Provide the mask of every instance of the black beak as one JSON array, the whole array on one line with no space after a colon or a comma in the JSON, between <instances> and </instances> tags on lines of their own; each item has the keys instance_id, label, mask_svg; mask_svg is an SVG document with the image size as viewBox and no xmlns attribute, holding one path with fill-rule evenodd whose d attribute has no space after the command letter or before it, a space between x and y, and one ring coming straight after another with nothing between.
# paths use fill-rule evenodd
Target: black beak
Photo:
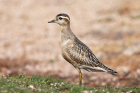
<instances>
[{"instance_id":1,"label":"black beak","mask_svg":"<svg viewBox=\"0 0 140 93\"><path fill-rule=\"evenodd\" d=\"M48 23L55 23L55 20L51 20L53 21L49 21Z\"/></svg>"}]
</instances>

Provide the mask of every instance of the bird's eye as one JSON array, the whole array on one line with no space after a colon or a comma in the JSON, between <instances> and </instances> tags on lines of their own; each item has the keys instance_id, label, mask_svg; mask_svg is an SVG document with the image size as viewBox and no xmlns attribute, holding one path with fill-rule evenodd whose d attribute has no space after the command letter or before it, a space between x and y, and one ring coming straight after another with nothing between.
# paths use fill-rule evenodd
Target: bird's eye
<instances>
[{"instance_id":1,"label":"bird's eye","mask_svg":"<svg viewBox=\"0 0 140 93\"><path fill-rule=\"evenodd\" d=\"M59 16L59 20L62 20L61 16L60 18Z\"/></svg>"}]
</instances>

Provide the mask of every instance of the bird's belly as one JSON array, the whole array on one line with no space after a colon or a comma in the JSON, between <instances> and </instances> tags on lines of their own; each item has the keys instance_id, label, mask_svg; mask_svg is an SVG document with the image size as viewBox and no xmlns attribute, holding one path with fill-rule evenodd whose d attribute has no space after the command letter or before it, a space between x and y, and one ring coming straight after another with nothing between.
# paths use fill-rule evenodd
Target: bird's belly
<instances>
[{"instance_id":1,"label":"bird's belly","mask_svg":"<svg viewBox=\"0 0 140 93\"><path fill-rule=\"evenodd\" d=\"M64 48L61 48L61 53L64 59L67 61L75 67L76 65L74 61L70 58L66 51L64 51Z\"/></svg>"}]
</instances>

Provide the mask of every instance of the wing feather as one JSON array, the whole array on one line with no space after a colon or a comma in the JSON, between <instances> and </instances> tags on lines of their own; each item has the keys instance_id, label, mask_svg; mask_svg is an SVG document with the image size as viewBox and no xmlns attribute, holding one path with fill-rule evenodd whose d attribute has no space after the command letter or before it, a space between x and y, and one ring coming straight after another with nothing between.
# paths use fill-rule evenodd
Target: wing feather
<instances>
[{"instance_id":1,"label":"wing feather","mask_svg":"<svg viewBox=\"0 0 140 93\"><path fill-rule=\"evenodd\" d=\"M97 66L101 66L102 65L98 60L96 57L88 47L77 38L76 38L74 43L73 41L73 47L70 47L66 48L66 50L70 58L74 61L79 62L79 64L83 65L87 65L95 67Z\"/></svg>"},{"instance_id":2,"label":"wing feather","mask_svg":"<svg viewBox=\"0 0 140 93\"><path fill-rule=\"evenodd\" d=\"M66 48L66 52L67 52L69 57L78 64L79 64L79 68L80 66L82 67L86 70L89 71L97 71L95 70L99 71L102 71L107 72L115 76L116 76L116 74L117 72L112 70L112 69L109 68L102 64L96 57L88 47L77 38L75 38L75 41L73 43L73 47L70 47ZM87 68L88 66L88 70ZM91 68L92 66L92 70ZM99 66L99 70L98 68Z\"/></svg>"}]
</instances>

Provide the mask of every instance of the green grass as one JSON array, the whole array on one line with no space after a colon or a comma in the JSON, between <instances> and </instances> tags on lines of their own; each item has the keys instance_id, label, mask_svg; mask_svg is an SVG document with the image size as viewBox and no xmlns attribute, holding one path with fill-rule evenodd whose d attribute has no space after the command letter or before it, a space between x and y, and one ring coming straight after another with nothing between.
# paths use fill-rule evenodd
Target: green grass
<instances>
[{"instance_id":1,"label":"green grass","mask_svg":"<svg viewBox=\"0 0 140 93\"><path fill-rule=\"evenodd\" d=\"M113 87L101 87L97 88L85 86L73 85L69 83L65 82L61 80L58 80L54 78L48 77L44 77L28 76L15 76L17 77L9 76L0 76L0 92L2 93L6 92L7 93L33 93L31 92L38 93L59 93L57 92L66 93L79 93L83 92L84 93L84 92L93 93L120 93L122 92L127 93L125 92L132 93L130 92L135 93L140 93L140 88L138 87L117 88ZM32 86L34 87L31 87Z\"/></svg>"}]
</instances>

